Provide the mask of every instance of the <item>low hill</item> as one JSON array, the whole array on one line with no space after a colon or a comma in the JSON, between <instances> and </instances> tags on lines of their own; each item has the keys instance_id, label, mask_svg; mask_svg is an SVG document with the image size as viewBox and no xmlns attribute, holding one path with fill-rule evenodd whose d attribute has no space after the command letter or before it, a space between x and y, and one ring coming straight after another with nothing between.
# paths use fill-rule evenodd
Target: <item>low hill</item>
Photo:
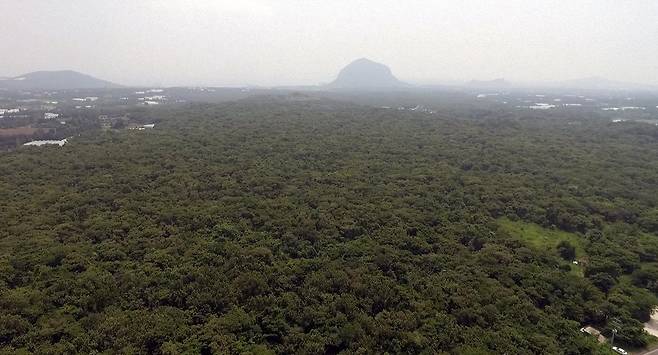
<instances>
[{"instance_id":1,"label":"low hill","mask_svg":"<svg viewBox=\"0 0 658 355\"><path fill-rule=\"evenodd\" d=\"M370 90L398 88L409 86L396 78L389 67L383 64L375 62L365 58L354 61L342 69L335 80L327 86L331 88L346 89L368 89Z\"/></svg>"},{"instance_id":2,"label":"low hill","mask_svg":"<svg viewBox=\"0 0 658 355\"><path fill-rule=\"evenodd\" d=\"M77 72L68 70L66 71L39 71L26 74L16 77L0 79L0 88L19 90L32 89L61 90L72 89L85 89L116 88L121 86L119 85L84 74Z\"/></svg>"},{"instance_id":3,"label":"low hill","mask_svg":"<svg viewBox=\"0 0 658 355\"><path fill-rule=\"evenodd\" d=\"M468 86L476 88L507 88L513 85L508 81L502 78L498 78L500 79L488 80L484 81L480 80L473 80L468 83Z\"/></svg>"},{"instance_id":4,"label":"low hill","mask_svg":"<svg viewBox=\"0 0 658 355\"><path fill-rule=\"evenodd\" d=\"M611 90L634 91L658 91L658 87L650 85L617 81L599 77L585 77L587 78L582 78L564 81L557 83L556 85L563 88L572 89L601 90Z\"/></svg>"}]
</instances>

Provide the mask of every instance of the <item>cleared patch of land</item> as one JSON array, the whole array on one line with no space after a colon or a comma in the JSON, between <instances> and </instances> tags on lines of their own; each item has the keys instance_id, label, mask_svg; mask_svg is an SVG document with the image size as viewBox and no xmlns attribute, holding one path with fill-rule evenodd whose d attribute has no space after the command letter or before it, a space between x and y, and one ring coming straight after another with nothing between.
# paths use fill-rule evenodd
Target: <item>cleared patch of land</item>
<instances>
[{"instance_id":1,"label":"cleared patch of land","mask_svg":"<svg viewBox=\"0 0 658 355\"><path fill-rule=\"evenodd\" d=\"M575 247L576 255L577 260L585 256L584 248L582 239L576 234L554 229L545 228L536 224L519 221L513 221L507 218L503 218L498 221L501 228L507 233L524 241L529 246L533 248L545 250L556 250L557 245L562 241L566 241Z\"/></svg>"},{"instance_id":2,"label":"cleared patch of land","mask_svg":"<svg viewBox=\"0 0 658 355\"><path fill-rule=\"evenodd\" d=\"M510 235L521 240L533 249L557 252L557 245L563 241L569 242L575 248L576 258L579 262L578 264L570 264L571 273L578 276L584 276L584 270L580 263L587 256L584 250L583 240L576 234L554 229L545 228L539 225L522 221L513 221L507 218L502 218L498 220L500 228Z\"/></svg>"}]
</instances>

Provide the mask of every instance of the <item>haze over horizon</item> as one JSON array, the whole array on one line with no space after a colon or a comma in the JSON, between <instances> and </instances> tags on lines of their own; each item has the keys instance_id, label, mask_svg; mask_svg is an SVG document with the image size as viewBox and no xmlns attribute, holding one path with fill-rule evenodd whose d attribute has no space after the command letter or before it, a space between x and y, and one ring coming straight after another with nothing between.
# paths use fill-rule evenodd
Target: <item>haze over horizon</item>
<instances>
[{"instance_id":1,"label":"haze over horizon","mask_svg":"<svg viewBox=\"0 0 658 355\"><path fill-rule=\"evenodd\" d=\"M332 81L340 69L355 59L365 57L388 65L400 80L417 83L504 78L515 82L556 81L595 76L616 80L658 85L658 41L658 2L647 0L629 2L580 0L557 4L546 0L529 3L517 0L498 2L482 0L452 1L439 4L427 1L337 1L327 2L292 0L271 1L257 0L233 1L174 0L160 1L47 1L27 0L19 2L0 0L0 12L7 15L0 24L0 32L5 34L0 42L0 76L15 76L38 70L75 70L124 85L204 85L221 86L244 85L312 85Z\"/></svg>"}]
</instances>

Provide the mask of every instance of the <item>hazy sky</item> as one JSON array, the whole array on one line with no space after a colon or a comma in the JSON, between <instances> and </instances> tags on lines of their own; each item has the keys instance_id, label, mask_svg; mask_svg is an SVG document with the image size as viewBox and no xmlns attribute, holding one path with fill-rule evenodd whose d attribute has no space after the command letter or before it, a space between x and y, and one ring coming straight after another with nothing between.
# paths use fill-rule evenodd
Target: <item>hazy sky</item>
<instances>
[{"instance_id":1,"label":"hazy sky","mask_svg":"<svg viewBox=\"0 0 658 355\"><path fill-rule=\"evenodd\" d=\"M315 84L332 80L340 68L354 59L365 57L387 64L400 79L418 82L504 78L514 81L557 80L599 75L612 79L658 84L658 0L433 0L268 0L0 0L0 76L13 76L36 70L73 69L126 85L242 85Z\"/></svg>"}]
</instances>

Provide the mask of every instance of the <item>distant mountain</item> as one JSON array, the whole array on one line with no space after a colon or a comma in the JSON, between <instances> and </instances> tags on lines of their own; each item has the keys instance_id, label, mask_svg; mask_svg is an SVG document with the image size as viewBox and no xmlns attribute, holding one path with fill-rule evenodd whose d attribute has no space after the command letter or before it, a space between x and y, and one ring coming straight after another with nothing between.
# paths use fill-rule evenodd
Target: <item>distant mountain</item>
<instances>
[{"instance_id":1,"label":"distant mountain","mask_svg":"<svg viewBox=\"0 0 658 355\"><path fill-rule=\"evenodd\" d=\"M512 84L508 81L502 78L491 80L486 81L478 80L471 80L467 85L471 87L478 88L507 88L512 86Z\"/></svg>"},{"instance_id":2,"label":"distant mountain","mask_svg":"<svg viewBox=\"0 0 658 355\"><path fill-rule=\"evenodd\" d=\"M19 90L30 90L35 89L56 90L79 89L114 88L120 87L120 85L92 77L88 75L73 71L38 71L11 78L0 78L0 88Z\"/></svg>"},{"instance_id":3,"label":"distant mountain","mask_svg":"<svg viewBox=\"0 0 658 355\"><path fill-rule=\"evenodd\" d=\"M392 73L390 68L383 64L375 62L365 58L354 61L342 69L335 80L327 86L331 88L354 89L383 89L400 88L409 86L396 78Z\"/></svg>"},{"instance_id":4,"label":"distant mountain","mask_svg":"<svg viewBox=\"0 0 658 355\"><path fill-rule=\"evenodd\" d=\"M620 90L624 91L629 90L633 91L634 90L645 91L643 90L657 91L658 87L644 84L631 83L611 80L600 77L587 77L583 78L570 80L554 83L555 86L571 89L601 90Z\"/></svg>"}]
</instances>

